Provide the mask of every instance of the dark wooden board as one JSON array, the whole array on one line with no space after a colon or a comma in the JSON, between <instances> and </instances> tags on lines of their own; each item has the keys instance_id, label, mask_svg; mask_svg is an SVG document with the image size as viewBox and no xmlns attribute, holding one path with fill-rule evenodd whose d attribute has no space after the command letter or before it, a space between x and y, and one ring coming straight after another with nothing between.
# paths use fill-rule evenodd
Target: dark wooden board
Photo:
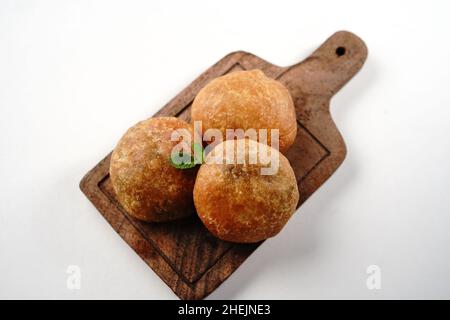
<instances>
[{"instance_id":1,"label":"dark wooden board","mask_svg":"<svg viewBox=\"0 0 450 320\"><path fill-rule=\"evenodd\" d=\"M304 61L289 67L278 67L252 54L240 51L229 54L201 75L158 112L153 116L176 116L190 122L190 106L195 96L202 87L214 78L236 70L261 69L266 75L282 82L287 86L293 97L297 115L298 131L296 141L287 154L297 178L300 194L299 206L330 177L344 159L346 154L345 144L330 115L329 103L332 96L360 70L367 56L367 49L362 40L348 32L342 31L334 34ZM213 237L203 226L196 216L175 222L165 223L144 223L133 218L124 211L116 200L109 178L110 154L85 175L80 184L81 189L114 229L129 245L181 299L202 299L214 290L238 268L241 264L260 244L232 244Z\"/></svg>"}]
</instances>

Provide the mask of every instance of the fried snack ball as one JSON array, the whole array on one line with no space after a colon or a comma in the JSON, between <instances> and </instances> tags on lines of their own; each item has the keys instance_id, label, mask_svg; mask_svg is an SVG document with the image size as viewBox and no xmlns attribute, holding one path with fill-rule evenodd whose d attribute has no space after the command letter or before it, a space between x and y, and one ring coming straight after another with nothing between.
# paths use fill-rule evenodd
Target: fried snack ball
<instances>
[{"instance_id":1,"label":"fried snack ball","mask_svg":"<svg viewBox=\"0 0 450 320\"><path fill-rule=\"evenodd\" d=\"M208 230L217 237L227 241L241 243L254 243L274 236L279 233L295 211L299 199L299 195L296 178L288 160L277 150L253 140L245 139L241 140L227 140L217 145L206 157L206 162L202 164L198 172L194 188L194 202L198 215ZM260 169L269 167L263 161L250 161L250 156L261 155L261 153L278 155L278 169L272 174L263 175ZM242 140L244 144L245 163L236 163L238 152L230 155L229 149L237 151ZM276 165L276 161L272 160L270 165Z\"/></svg>"},{"instance_id":2,"label":"fried snack ball","mask_svg":"<svg viewBox=\"0 0 450 320\"><path fill-rule=\"evenodd\" d=\"M217 78L213 80L200 90L193 102L191 112L191 121L202 121L203 130L212 129L219 129L222 133L223 140L227 140L226 129L241 129L246 130L252 128L256 130L261 129L279 129L279 152L285 153L295 140L297 130L296 117L293 100L287 88L281 83L266 76L262 71L256 69L249 71L238 71ZM270 133L267 142L271 146Z\"/></svg>"},{"instance_id":3,"label":"fried snack ball","mask_svg":"<svg viewBox=\"0 0 450 320\"><path fill-rule=\"evenodd\" d=\"M197 169L179 170L171 165L170 160L172 149L179 141L171 141L171 133L177 129L186 129L192 135L192 127L187 123L179 119L171 117L159 117L141 121L127 131L118 143L111 156L110 169L110 176L113 188L121 205L129 214L138 219L149 222L158 222L169 221L185 217L194 212L194 208L192 195Z\"/></svg>"}]
</instances>

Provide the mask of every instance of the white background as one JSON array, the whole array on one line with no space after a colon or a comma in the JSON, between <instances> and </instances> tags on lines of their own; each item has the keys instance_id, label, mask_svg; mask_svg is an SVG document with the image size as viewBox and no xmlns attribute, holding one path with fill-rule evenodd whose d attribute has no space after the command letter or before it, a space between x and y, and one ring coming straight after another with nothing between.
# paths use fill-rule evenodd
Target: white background
<instances>
[{"instance_id":1,"label":"white background","mask_svg":"<svg viewBox=\"0 0 450 320\"><path fill-rule=\"evenodd\" d=\"M450 1L442 1L279 1L268 2L258 1L30 1L0 0L0 298L101 298L176 299L175 295L117 235L80 191L78 184L83 175L111 150L125 130L139 120L149 117L202 72L230 51L246 50L279 65L290 65L304 58L334 32L343 29L354 32L367 42L369 57L363 70L332 99L332 114L347 143L348 157L335 175L306 202L278 236L264 243L210 298L240 299L279 298L297 299L310 298L450 298L450 48L448 37L450 26ZM381 268L382 288L369 291L366 286L366 268L374 263ZM82 273L81 290L68 290L66 269L70 265L79 265Z\"/></svg>"}]
</instances>

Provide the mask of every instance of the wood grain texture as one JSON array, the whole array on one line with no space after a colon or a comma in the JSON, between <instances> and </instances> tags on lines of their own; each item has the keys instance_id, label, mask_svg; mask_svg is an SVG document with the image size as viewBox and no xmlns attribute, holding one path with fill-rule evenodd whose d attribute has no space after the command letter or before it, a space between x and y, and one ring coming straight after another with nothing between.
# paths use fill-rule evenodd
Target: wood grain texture
<instances>
[{"instance_id":1,"label":"wood grain texture","mask_svg":"<svg viewBox=\"0 0 450 320\"><path fill-rule=\"evenodd\" d=\"M345 158L346 148L343 140L330 115L329 104L332 96L360 70L367 56L367 49L363 41L353 34L342 30L334 34L304 61L289 67L278 67L252 54L240 51L229 54L202 74L153 116L176 116L190 122L190 107L195 96L202 87L214 78L236 70L261 69L266 75L284 83L292 94L296 109L298 132L294 144L286 155L294 169L300 193L299 206L332 175ZM146 223L135 219L127 214L116 200L109 177L110 154L85 175L80 184L81 189L113 228L174 292L180 299L203 299L227 279L260 244L233 244L215 238L207 231L196 216L179 221L164 223Z\"/></svg>"}]
</instances>

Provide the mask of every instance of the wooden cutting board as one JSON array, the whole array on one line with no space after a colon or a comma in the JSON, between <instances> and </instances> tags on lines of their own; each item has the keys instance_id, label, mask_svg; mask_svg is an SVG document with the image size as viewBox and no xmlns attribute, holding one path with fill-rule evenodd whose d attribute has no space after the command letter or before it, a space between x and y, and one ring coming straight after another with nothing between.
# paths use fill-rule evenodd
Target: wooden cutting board
<instances>
[{"instance_id":1,"label":"wooden cutting board","mask_svg":"<svg viewBox=\"0 0 450 320\"><path fill-rule=\"evenodd\" d=\"M229 54L207 70L153 116L175 116L190 122L190 110L191 104L198 91L212 79L237 70L261 69L266 75L284 83L291 92L295 104L298 127L298 133L294 144L288 152L287 156L296 174L300 195L299 206L330 177L342 162L346 154L346 148L343 140L330 115L329 103L332 96L360 70L367 56L367 49L363 41L351 33L343 31L334 34L304 61L289 67L278 67L252 54L241 51ZM80 184L81 189L114 229L129 245L181 299L203 299L229 277L260 244L234 244L217 239L208 232L196 216L182 220L168 223L146 223L135 219L127 214L117 201L112 188L108 173L111 153L85 175Z\"/></svg>"}]
</instances>

